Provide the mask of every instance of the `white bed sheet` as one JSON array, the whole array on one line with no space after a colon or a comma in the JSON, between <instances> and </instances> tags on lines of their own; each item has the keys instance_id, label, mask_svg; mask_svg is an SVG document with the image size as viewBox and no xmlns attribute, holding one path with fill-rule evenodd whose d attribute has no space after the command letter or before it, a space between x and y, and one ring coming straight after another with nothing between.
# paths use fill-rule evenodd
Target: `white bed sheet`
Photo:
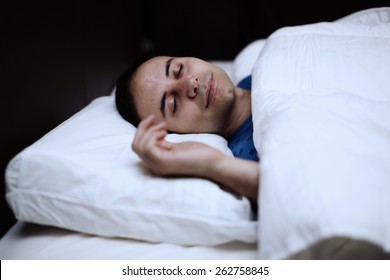
<instances>
[{"instance_id":1,"label":"white bed sheet","mask_svg":"<svg viewBox=\"0 0 390 280\"><path fill-rule=\"evenodd\" d=\"M204 260L245 260L256 259L257 255L257 249L256 244L251 244L240 242L232 242L217 246L183 246L166 243L150 243L131 239L109 238L88 235L57 228L27 223L18 221L6 234L2 239L0 243L0 259L5 260L16 260L20 259L29 260L48 260L52 259L63 260L101 260L105 259L116 260L123 259L132 260L148 260L152 259L161 260L171 260L175 259L186 260L195 260L199 259Z\"/></svg>"}]
</instances>

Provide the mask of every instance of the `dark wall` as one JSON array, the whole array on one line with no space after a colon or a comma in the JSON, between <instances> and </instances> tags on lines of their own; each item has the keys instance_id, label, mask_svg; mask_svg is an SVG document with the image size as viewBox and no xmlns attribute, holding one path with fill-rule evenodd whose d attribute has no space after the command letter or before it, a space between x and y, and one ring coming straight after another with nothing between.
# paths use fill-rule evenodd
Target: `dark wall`
<instances>
[{"instance_id":1,"label":"dark wall","mask_svg":"<svg viewBox=\"0 0 390 280\"><path fill-rule=\"evenodd\" d=\"M241 47L241 35L242 27L240 21L242 14L239 10L243 8L242 1L234 0L200 0L192 2L177 0L144 0L146 15L145 30L148 44L147 47L159 54L163 54L179 56L196 56L205 59L223 58L228 59L238 52Z\"/></svg>"},{"instance_id":2,"label":"dark wall","mask_svg":"<svg viewBox=\"0 0 390 280\"><path fill-rule=\"evenodd\" d=\"M53 128L81 109L97 96L106 95L112 90L117 76L141 51L142 41L142 9L141 1L114 0L108 1L77 0L55 1L10 1L7 5L2 7L0 78L1 102L0 115L2 135L1 140L0 168L2 173L11 158L25 147L31 144ZM0 237L15 221L4 197L4 179L2 179L0 204L1 220Z\"/></svg>"},{"instance_id":3,"label":"dark wall","mask_svg":"<svg viewBox=\"0 0 390 280\"><path fill-rule=\"evenodd\" d=\"M252 23L255 27L255 32L251 35L259 35L268 36L280 27L306 24L324 21L333 21L357 11L370 8L377 7L390 6L390 0L323 0L309 1L305 0L283 1L261 0L263 1L250 0L252 8L247 11L251 14ZM257 11L263 11L261 15L261 20L254 20Z\"/></svg>"},{"instance_id":4,"label":"dark wall","mask_svg":"<svg viewBox=\"0 0 390 280\"><path fill-rule=\"evenodd\" d=\"M318 0L314 1L300 0L279 1L275 0L200 0L193 2L178 0L144 0L146 15L145 31L148 42L147 46L158 54L167 54L179 56L197 56L204 59L233 59L238 52L249 43L256 39L265 38L280 27L326 21L332 21L356 11L373 7L390 6L390 0Z\"/></svg>"}]
</instances>

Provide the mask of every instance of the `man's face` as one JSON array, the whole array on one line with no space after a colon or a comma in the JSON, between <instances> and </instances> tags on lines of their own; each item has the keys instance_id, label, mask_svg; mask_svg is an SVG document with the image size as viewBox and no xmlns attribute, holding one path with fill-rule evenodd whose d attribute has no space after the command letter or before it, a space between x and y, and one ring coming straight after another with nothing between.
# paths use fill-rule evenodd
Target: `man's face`
<instances>
[{"instance_id":1,"label":"man's face","mask_svg":"<svg viewBox=\"0 0 390 280\"><path fill-rule=\"evenodd\" d=\"M142 64L137 70L130 83L130 87L139 116L143 119L152 114L156 116L157 120L167 122L168 130L179 133L199 133L203 132L214 133L220 133L225 128L231 112L235 99L235 86L225 72L217 66L196 58L190 57L184 57L176 58L161 56L150 59Z\"/></svg>"}]
</instances>

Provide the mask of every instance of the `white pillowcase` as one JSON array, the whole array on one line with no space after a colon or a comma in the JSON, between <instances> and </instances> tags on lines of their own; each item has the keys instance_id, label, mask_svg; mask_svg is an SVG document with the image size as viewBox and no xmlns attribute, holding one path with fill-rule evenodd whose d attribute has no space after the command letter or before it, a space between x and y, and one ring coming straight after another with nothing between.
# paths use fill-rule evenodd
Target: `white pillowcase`
<instances>
[{"instance_id":1,"label":"white pillowcase","mask_svg":"<svg viewBox=\"0 0 390 280\"><path fill-rule=\"evenodd\" d=\"M235 58L233 62L232 80L237 83L252 73L253 68L258 57L265 44L266 39L258 39L248 44Z\"/></svg>"},{"instance_id":2,"label":"white pillowcase","mask_svg":"<svg viewBox=\"0 0 390 280\"><path fill-rule=\"evenodd\" d=\"M7 166L6 175L7 188L6 197L18 220L59 227L90 234L112 237L123 237L155 242L166 242L189 245L213 245L238 240L249 242L256 242L256 222L252 220L252 214L249 201L245 198L239 198L222 190L214 183L203 179L191 178L166 178L156 177L141 166L139 157L131 150L131 143L136 129L122 119L117 112L114 103L114 96L99 97L85 108L15 156ZM231 155L226 140L216 135L201 134L197 135L168 135L171 141L183 141L188 140L205 142Z\"/></svg>"}]
</instances>

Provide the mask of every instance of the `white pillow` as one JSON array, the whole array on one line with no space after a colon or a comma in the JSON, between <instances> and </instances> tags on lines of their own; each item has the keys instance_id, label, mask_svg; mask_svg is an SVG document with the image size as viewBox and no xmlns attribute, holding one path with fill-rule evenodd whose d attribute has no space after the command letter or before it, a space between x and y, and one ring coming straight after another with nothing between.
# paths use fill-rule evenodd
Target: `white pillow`
<instances>
[{"instance_id":1,"label":"white pillow","mask_svg":"<svg viewBox=\"0 0 390 280\"><path fill-rule=\"evenodd\" d=\"M98 98L85 108L15 156L7 166L6 174L7 190L6 197L17 219L38 224L50 225L95 235L131 238L155 242L166 242L189 245L214 245L236 240L247 242L256 242L256 222L252 221L251 207L247 199L237 197L220 189L217 185L204 179L188 178L165 178L155 177L143 168L138 157L131 149L131 143L136 129L123 120L116 111L113 95ZM205 142L231 155L225 139L216 135L201 134L197 135L169 135L172 141L182 141L189 140Z\"/></svg>"},{"instance_id":2,"label":"white pillow","mask_svg":"<svg viewBox=\"0 0 390 280\"><path fill-rule=\"evenodd\" d=\"M258 39L248 44L235 58L233 62L232 79L235 83L239 82L247 76L252 74L252 71L258 56L265 45L266 39Z\"/></svg>"}]
</instances>

